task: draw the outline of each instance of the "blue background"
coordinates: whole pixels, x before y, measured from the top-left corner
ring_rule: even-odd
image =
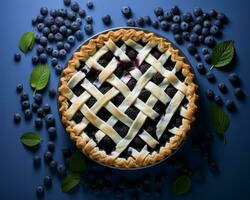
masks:
[[[231,123],[230,128],[227,132],[227,145],[223,145],[222,141],[216,137],[212,144],[213,156],[220,168],[220,173],[216,176],[212,175],[209,170],[205,170],[206,179],[204,184],[193,184],[190,193],[180,197],[173,197],[168,190],[172,177],[171,172],[162,188],[164,192],[163,199],[201,199],[205,200],[216,199],[249,199],[250,192],[249,188],[250,182],[250,162],[249,158],[250,146],[249,116],[250,110],[248,96],[244,102],[237,101],[233,94],[233,88],[228,80],[228,74],[233,71],[237,72],[240,76],[242,81],[242,87],[246,93],[250,93],[250,81],[249,77],[250,71],[250,51],[249,38],[250,32],[249,15],[249,4],[247,0],[190,0],[186,1],[180,0],[117,0],[99,1],[94,1],[95,8],[87,13],[94,16],[94,28],[95,34],[106,29],[101,22],[101,16],[108,13],[112,16],[113,22],[111,27],[124,26],[125,20],[120,13],[120,9],[124,4],[132,7],[135,17],[149,15],[154,18],[153,10],[157,5],[167,9],[174,4],[179,5],[182,10],[193,10],[194,6],[199,6],[206,10],[214,8],[226,14],[231,21],[223,31],[223,39],[234,39],[236,46],[236,60],[231,69],[224,71],[214,70],[217,80],[215,84],[209,83],[206,78],[195,71],[200,92],[200,110],[198,117],[207,123],[196,126],[196,134],[203,134],[208,124],[206,116],[208,103],[204,94],[205,88],[212,88],[219,94],[217,87],[219,81],[226,82],[230,92],[222,96],[224,100],[228,98],[235,101],[238,108],[236,114],[229,114]],[[22,121],[20,125],[14,125],[12,121],[14,112],[21,112],[19,97],[16,93],[15,86],[20,82],[24,84],[25,91],[32,93],[28,83],[28,78],[32,69],[31,58],[32,52],[22,56],[21,63],[17,64],[13,61],[13,54],[18,51],[18,41],[23,32],[31,30],[31,19],[37,15],[41,6],[47,6],[51,8],[58,8],[63,7],[63,0],[27,0],[23,1],[10,0],[1,2],[0,23],[1,30],[0,35],[1,42],[0,49],[0,66],[1,74],[0,83],[1,87],[0,110],[0,128],[1,132],[0,143],[1,160],[0,169],[0,199],[35,199],[35,187],[41,183],[45,175],[50,174],[47,166],[43,164],[39,170],[35,170],[32,165],[32,152],[26,150],[19,141],[20,134],[29,130],[34,130],[34,123]],[[54,177],[52,190],[46,191],[45,199],[112,199],[112,196],[96,195],[86,189],[79,188],[69,195],[61,192],[58,178]],[[59,162],[62,161],[61,149],[70,143],[59,120],[57,111],[56,100],[50,100],[46,91],[42,102],[51,104],[57,120],[58,137],[56,141],[56,151],[55,156]],[[122,175],[133,177],[143,173],[156,173],[159,167],[163,168],[168,166],[165,162],[159,166],[137,172],[125,172],[117,171],[113,172],[114,179]],[[44,128],[40,133],[44,139],[43,143],[37,153],[41,155],[46,149],[46,142],[48,137]],[[58,78],[52,69],[49,87],[56,88],[58,83]],[[188,54],[184,46],[180,47],[195,67],[196,62]],[[187,154],[191,161],[200,159],[194,154]],[[157,32],[172,40],[172,33]],[[184,152],[189,152],[189,140],[182,149],[188,149]],[[79,0],[81,7],[86,8],[85,1]],[[154,30],[150,27],[145,27],[149,30]]]

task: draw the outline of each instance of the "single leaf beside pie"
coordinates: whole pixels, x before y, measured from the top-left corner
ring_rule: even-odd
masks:
[[[71,156],[69,162],[69,167],[72,172],[75,172],[80,173],[84,172],[86,166],[85,165],[85,161],[82,153],[78,151],[75,151]]]
[[[66,175],[61,181],[61,188],[63,192],[68,192],[77,186],[80,182],[80,174],[78,173],[70,173]]]
[[[182,175],[178,177],[177,177],[173,183],[172,182],[171,190],[174,195],[180,195],[186,193],[190,190],[191,186],[191,180],[189,176],[187,175]]]
[[[25,32],[21,37],[19,41],[19,46],[20,50],[24,53],[26,53],[32,49],[34,45],[34,32],[32,31],[30,32]]]
[[[31,87],[35,89],[36,90],[40,90],[44,89],[47,85],[50,77],[50,69],[48,65],[47,64],[41,65],[41,64],[33,68],[32,73],[30,75],[30,83]]]
[[[26,146],[31,147],[33,147],[37,145],[41,142],[42,139],[41,139],[40,135],[34,132],[27,132],[23,134],[20,138],[21,142]]]

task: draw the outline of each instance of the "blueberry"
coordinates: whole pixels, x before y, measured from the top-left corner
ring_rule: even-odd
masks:
[[[194,9],[193,13],[195,17],[197,17],[203,15],[203,13],[202,9],[197,7],[197,8]]]
[[[87,15],[85,19],[88,24],[90,24],[94,21],[93,20],[92,16],[88,15]]]
[[[68,148],[63,148],[62,152],[63,154],[64,159],[65,158],[69,158],[70,157],[72,153],[70,149]]]
[[[202,26],[200,24],[196,24],[193,28],[193,30],[196,34],[200,34],[202,31]]]
[[[201,34],[204,36],[208,36],[210,32],[211,31],[207,28],[202,28]]]
[[[40,156],[36,155],[33,157],[33,164],[36,168],[37,167],[41,165],[41,160]]]
[[[219,83],[218,86],[219,90],[224,93],[227,91],[227,87],[226,87],[225,83]]]
[[[173,22],[176,23],[180,23],[181,21],[181,19],[179,15],[174,15],[173,18]]]
[[[62,25],[59,29],[59,31],[62,35],[66,35],[67,33],[67,27],[63,25],[63,27]]]
[[[32,19],[32,25],[35,26],[37,22],[36,19]]]
[[[213,73],[209,71],[209,72],[206,73],[206,76],[209,82],[215,82],[215,77]]]
[[[111,23],[111,16],[107,14],[108,15],[104,15],[102,18],[103,23],[106,25],[110,25]]]
[[[36,192],[37,196],[39,197],[43,197],[44,195],[44,187],[40,185],[38,187],[37,185]]]
[[[164,19],[166,19],[168,21],[172,21],[173,16],[170,10],[166,10],[166,12],[165,10],[163,15]]]
[[[78,12],[80,17],[82,18],[86,16],[86,13],[84,9],[80,9],[79,12]]]
[[[63,176],[66,174],[66,169],[64,165],[63,164],[59,164],[57,167],[57,169],[58,175],[62,177]]]
[[[22,92],[21,97],[21,101],[29,100],[29,96],[26,92]]]
[[[34,65],[38,64],[39,60],[39,56],[37,55],[33,55],[32,58],[32,64]]]
[[[49,176],[45,176],[44,179],[44,186],[48,188],[49,187],[51,187],[52,183],[52,178]]]
[[[37,111],[37,116],[42,118],[46,115],[45,114],[42,108],[38,108]]]
[[[159,25],[158,21],[154,20],[152,22],[152,26],[156,29],[160,28],[159,27]],[[132,26],[133,26],[133,25],[132,24]]]
[[[202,74],[205,74],[206,70],[203,63],[198,63],[196,67],[198,72]]]
[[[62,8],[58,10],[58,16],[65,18],[67,15],[67,10],[63,8]]]
[[[190,39],[190,42],[194,43],[192,44],[197,44],[198,42],[198,35],[196,33],[192,33],[190,36],[189,41]]]
[[[62,49],[64,45],[65,44],[61,41],[60,41],[56,43],[56,46],[58,50]]]
[[[154,12],[157,17],[159,16],[163,16],[164,12],[162,8],[160,7],[158,7],[154,9]]]
[[[186,23],[191,23],[189,22],[193,21],[193,18],[191,13],[189,12],[185,12],[182,17],[183,17],[183,21],[188,22]]]
[[[91,24],[86,24],[84,27],[84,31],[85,29],[86,34],[91,35],[93,32],[93,28]]]
[[[64,24],[64,20],[61,16],[57,16],[55,19],[55,25],[57,25],[59,27],[63,25]],[[69,14],[69,13],[70,12],[66,13]],[[74,18],[74,20],[75,20],[75,19]]]
[[[54,24],[55,25],[52,25],[50,29],[53,34],[56,34],[58,31],[58,26]]]
[[[175,34],[174,37],[175,41],[179,44],[182,44],[183,41],[181,35],[179,34]]]
[[[173,5],[175,6],[172,6],[171,11],[172,14],[174,15],[178,15],[180,12],[179,7],[177,5]]]
[[[213,100],[214,98],[214,92],[210,89],[209,88],[206,92],[206,95],[209,100]]]
[[[49,42],[53,42],[55,38],[53,33],[49,33],[47,37]]]
[[[23,90],[23,84],[19,83],[16,87],[16,91],[19,93],[21,93]]]
[[[193,55],[195,54],[197,50],[196,49],[195,45],[193,43],[189,43],[187,46],[187,49],[190,54]]]
[[[123,6],[121,10],[121,11],[124,16],[124,17],[128,18],[132,16],[132,11],[130,7],[128,6]]]
[[[224,103],[223,102],[222,98],[218,95],[217,94],[214,98],[215,103],[220,106]]]
[[[41,7],[40,12],[43,16],[46,16],[48,13],[48,8],[46,7]]]
[[[48,42],[47,38],[45,36],[41,36],[40,39],[40,43],[42,46],[46,46]]]
[[[44,53],[44,47],[42,45],[38,44],[37,46],[36,53],[37,51],[37,55],[39,55],[43,53]]]
[[[37,129],[41,129],[42,128],[43,122],[41,118],[37,117],[35,120],[35,126]]]
[[[232,112],[234,112],[236,109],[236,107],[233,101],[231,100],[227,100],[225,104],[227,109]]]
[[[212,9],[208,11],[209,16],[213,18],[216,18],[217,16],[217,11],[213,9]]]
[[[49,91],[49,95],[52,99],[53,98],[56,96],[56,90],[52,88],[50,88]]]
[[[175,34],[180,32],[180,25],[176,23],[173,23],[170,28],[173,33]]]
[[[52,126],[48,128],[48,132],[50,140],[55,140],[56,136],[57,136],[56,132],[56,128]]]
[[[32,105],[32,111],[35,112],[36,112],[39,106],[38,105],[36,102],[33,102]]]
[[[212,47],[215,43],[215,41],[213,37],[212,36],[208,36],[206,37],[205,38],[204,42],[207,46]]]
[[[71,0],[63,0],[65,6],[69,6],[71,4]]]
[[[16,53],[15,52],[14,57],[15,62],[19,62],[21,59],[21,54],[20,53]]]
[[[200,16],[195,18],[195,22],[198,24],[201,24],[202,25],[204,20],[203,16]]]
[[[59,75],[62,73],[63,69],[60,65],[56,65],[55,70],[56,70],[56,74]]]
[[[169,29],[169,25],[167,21],[163,20],[165,21],[162,21],[160,22],[160,26],[162,30],[167,31]]]
[[[30,120],[32,117],[32,111],[30,109],[26,109],[24,112],[24,115],[26,120]]]
[[[58,15],[58,13],[56,9],[51,9],[50,11],[50,15],[53,17],[57,17]]]
[[[53,50],[53,47],[51,46],[47,46],[46,49],[46,53],[49,55],[51,55]]]
[[[218,35],[220,31],[219,27],[215,25],[213,25],[210,29],[210,33],[213,35]]]
[[[223,13],[218,13],[217,15],[217,19],[224,23],[228,22],[227,21],[227,18],[225,14]]]
[[[223,24],[221,21],[222,20],[216,20],[214,21],[214,25],[215,25],[220,28],[222,28]]]
[[[59,51],[55,49],[52,51],[52,57],[57,58],[58,58],[59,54]]]
[[[67,39],[67,41],[72,47],[75,43],[75,37],[71,35],[71,37],[70,35]]]
[[[89,9],[92,9],[94,6],[93,2],[89,0],[88,2],[87,0],[87,4],[86,4]]]
[[[207,13],[203,13],[203,15],[202,15],[204,20],[209,20],[207,21],[211,20],[210,15],[206,12]]]
[[[206,28],[210,28],[211,26],[211,22],[209,20],[205,20],[203,23],[203,27]]]
[[[205,56],[204,54],[204,60],[208,63],[210,64],[211,60],[211,55],[210,54],[206,54]]]
[[[197,52],[195,55],[194,53],[194,58],[198,61],[202,60],[201,59],[199,54]]]
[[[245,96],[245,95],[242,89],[240,88],[235,88],[234,93],[235,95],[239,100],[243,100]]]
[[[36,33],[35,36],[34,40],[35,40],[36,43],[39,43],[40,39],[40,35]]]
[[[229,81],[230,81],[232,85],[236,86],[240,85],[240,80],[239,76],[235,73],[231,73],[229,76]]]
[[[189,28],[189,24],[186,22],[181,22],[181,30],[183,31],[187,31]]]
[[[44,27],[44,24],[43,23],[39,23],[37,26],[37,29],[40,33]]]
[[[151,20],[150,16],[145,16],[144,18],[145,24],[150,25],[152,24],[152,20]]]
[[[49,141],[47,145],[48,146],[48,150],[51,152],[53,152],[55,148],[55,143],[51,141]]]
[[[67,36],[66,34],[67,37],[73,34],[73,31],[71,29],[67,29]]]
[[[71,25],[71,29],[74,33],[75,32],[80,29],[80,24],[76,21],[72,23]]]
[[[48,114],[45,116],[45,120],[47,127],[50,127],[55,125],[55,119],[53,115],[52,114]]]
[[[45,26],[49,27],[54,24],[54,18],[52,16],[48,16],[44,18],[44,22]]]
[[[71,45],[69,43],[66,42],[66,43],[64,43],[64,48],[68,52],[70,51],[71,48]],[[76,33],[77,36],[76,37],[79,40],[80,37],[80,33],[78,33],[78,31]],[[82,38],[83,38],[83,35],[82,35]],[[80,30],[79,30],[80,31]],[[79,35],[78,34],[79,34]]]
[[[128,19],[126,23],[128,27],[129,26],[131,27],[135,26],[135,21],[131,18],[129,19]]]
[[[79,31],[76,31],[75,36],[78,41],[82,40],[84,36],[83,37],[83,32],[81,30],[77,30]],[[64,50],[68,51],[67,52],[71,49],[68,48]],[[66,44],[68,44],[67,42]],[[70,48],[70,45],[69,46]]]
[[[72,21],[75,21],[77,17],[76,13],[72,11],[68,11],[67,14],[67,18]]]
[[[21,115],[19,113],[15,113],[13,119],[16,124],[19,123],[20,123],[21,119]]]
[[[190,32],[185,31],[183,33],[182,31],[182,36],[184,40],[189,41],[190,34],[188,33]]]
[[[54,57],[51,59],[51,62],[52,66],[56,66],[58,63],[58,59]]]
[[[67,51],[65,49],[61,49],[59,52],[59,58],[61,59],[65,59],[66,55],[67,55]]]
[[[51,108],[49,104],[45,104],[43,107],[43,110],[45,114],[49,114],[51,110]]]
[[[30,108],[30,102],[27,100],[26,100],[22,102],[22,110],[25,110]]]
[[[49,166],[51,170],[51,171],[55,172],[57,168],[57,162],[53,160],[49,163]]]
[[[76,22],[78,22],[81,26],[82,22],[82,19],[78,17],[76,20]]]
[[[39,23],[43,22],[44,18],[44,16],[43,15],[39,14],[36,19],[37,22]]]
[[[70,28],[71,26],[71,21],[67,19],[64,21],[64,25],[66,28]]]
[[[53,160],[53,156],[51,152],[50,151],[46,151],[44,154],[44,159],[46,163],[51,163],[49,162]]]
[[[46,54],[44,53],[43,53],[39,55],[39,61],[44,64],[45,63],[46,63],[48,58]]]
[[[198,42],[200,43],[204,43],[204,41],[205,37],[203,35],[199,35],[198,38]]]
[[[204,55],[209,54],[209,52],[208,48],[202,48],[202,54]]]
[[[40,93],[36,93],[34,97],[33,97],[35,102],[39,105],[41,104],[43,99],[42,100],[42,95]]]

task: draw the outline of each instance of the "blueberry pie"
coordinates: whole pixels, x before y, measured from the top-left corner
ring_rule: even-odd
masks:
[[[72,140],[76,141],[76,146],[92,159],[103,164],[119,168],[137,168],[154,164],[164,159],[177,149],[186,137],[195,118],[197,94],[197,86],[194,82],[194,76],[189,65],[177,49],[168,41],[152,33],[130,29],[119,29],[100,34],[81,46],[80,50],[74,53],[67,65],[60,80],[59,93],[59,108],[63,123]]]

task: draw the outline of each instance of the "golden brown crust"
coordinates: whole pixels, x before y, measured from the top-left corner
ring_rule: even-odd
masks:
[[[198,98],[197,92],[197,86],[194,82],[194,75],[191,71],[191,67],[187,63],[184,57],[181,56],[178,49],[174,49],[171,43],[160,37],[159,37],[152,33],[146,33],[143,31],[139,31],[132,29],[120,29],[115,31],[111,31],[105,34],[101,34],[96,38],[90,40],[87,44],[82,46],[79,52],[74,52],[72,59],[68,62],[68,66],[64,69],[63,74],[60,80],[59,95],[58,101],[60,106],[59,110],[61,114],[62,122],[66,126],[66,130],[72,140],[76,142],[76,146],[80,149],[92,159],[103,164],[120,168],[137,168],[153,164],[165,158],[178,148],[186,137],[190,129],[192,123],[195,119],[195,113],[197,109],[196,102]],[[103,46],[104,42],[110,40],[117,41],[120,39],[126,40],[130,39],[137,41],[141,39],[145,41],[145,42],[150,41],[157,44],[160,51],[167,51],[171,53],[171,59],[175,62],[177,67],[182,69],[182,73],[185,77],[185,82],[187,86],[187,97],[188,101],[187,108],[187,116],[191,116],[191,120],[187,120],[183,118],[183,122],[178,132],[174,136],[170,138],[170,141],[160,148],[159,152],[154,152],[148,155],[145,159],[129,157],[128,159],[122,158],[116,158],[101,151],[97,150],[95,142],[91,140],[87,141],[77,134],[73,127],[73,124],[66,118],[67,100],[64,93],[68,93],[67,87],[67,83],[74,74],[80,65],[80,61],[86,61],[89,57],[95,53],[97,49]]]

